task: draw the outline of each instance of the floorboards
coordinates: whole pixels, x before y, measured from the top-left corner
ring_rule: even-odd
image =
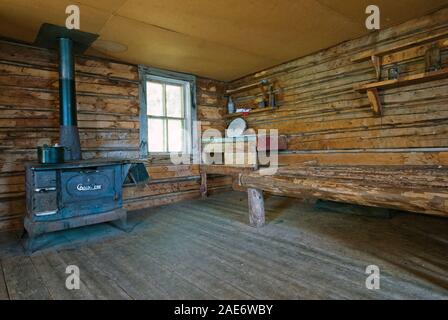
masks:
[[[52,299],[47,287],[35,267],[31,258],[27,256],[21,256],[17,257],[13,257],[2,259],[2,264],[6,285],[8,289],[9,298],[15,300],[35,300]]]
[[[87,227],[44,236],[38,241],[40,250],[32,255],[26,255],[21,247],[18,234],[0,234],[0,299],[448,299],[448,219],[403,213],[396,214],[391,219],[357,216],[331,212],[290,198],[270,197],[266,200],[267,226],[261,229],[248,227],[247,202],[245,193],[229,192],[213,196],[206,200],[192,200],[137,212],[130,214],[131,232],[125,233],[108,224]],[[372,291],[365,288],[366,268],[370,265],[377,265],[381,271],[381,289]],[[77,265],[80,270],[81,285],[79,290],[68,290],[65,286],[67,265]]]
[[[7,289],[4,277],[4,274],[2,264],[0,260],[0,300],[7,300],[9,299],[9,295]]]

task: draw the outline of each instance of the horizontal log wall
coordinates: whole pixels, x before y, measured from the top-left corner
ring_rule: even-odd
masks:
[[[57,52],[4,41],[0,41],[0,230],[22,227],[22,218],[25,212],[24,191],[25,187],[23,162],[36,160],[36,145],[53,144],[59,141],[59,124]],[[76,79],[78,110],[78,118],[83,155],[85,159],[101,157],[139,158],[139,95],[138,70],[137,66],[88,57],[78,56],[76,60]],[[154,206],[199,196],[199,167],[195,165],[174,166],[168,162],[162,163],[148,160],[146,166],[153,180],[148,187],[126,187],[124,193],[126,207],[131,210]],[[223,83],[198,78],[198,119],[204,120],[206,126],[216,125],[223,128],[224,122],[219,120],[225,104],[222,97],[225,87]],[[209,182],[213,192],[228,187],[231,183],[230,179],[218,178]]]
[[[232,89],[266,79],[275,85],[279,106],[278,110],[255,113],[247,117],[249,126],[255,129],[277,129],[288,137],[288,151],[279,156],[282,164],[298,163],[333,164],[399,165],[406,164],[448,164],[448,79],[429,82],[390,90],[380,91],[380,98],[383,104],[384,113],[383,117],[374,117],[366,94],[353,91],[353,85],[375,82],[375,71],[370,61],[355,63],[350,60],[357,54],[371,50],[406,43],[435,31],[448,30],[448,8],[433,14],[372,34],[260,72],[232,82],[229,87]],[[387,70],[395,63],[399,64],[402,76],[425,71],[424,54],[431,44],[426,44],[384,57],[383,79],[387,78]],[[256,99],[261,97],[261,90],[257,88],[234,95],[238,107],[248,107],[256,105]],[[448,39],[437,41],[442,47],[443,68],[448,66]]]
[[[226,125],[226,123],[223,118],[226,113],[226,100],[224,97],[224,93],[227,87],[227,84],[223,82],[219,82],[205,79],[197,79],[197,93],[198,115],[198,119],[201,123],[201,133],[209,129],[214,129],[219,130],[223,135]]]

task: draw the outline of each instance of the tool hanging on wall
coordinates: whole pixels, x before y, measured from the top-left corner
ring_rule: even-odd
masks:
[[[389,69],[388,74],[388,80],[395,80],[399,78],[399,69],[398,64],[395,64]]]
[[[430,72],[440,70],[442,65],[440,48],[435,44],[433,44],[431,48],[426,51],[425,58],[425,64],[426,72]]]
[[[277,107],[275,94],[274,90],[274,86],[272,83],[269,88],[269,105],[271,108],[275,108]]]
[[[262,97],[256,100],[259,100],[258,104],[258,108],[264,108],[268,106],[268,93],[266,92],[266,88],[264,82],[260,82],[260,89],[262,93]]]
[[[270,108],[276,108],[277,106],[274,87],[273,83],[266,79],[265,79],[255,83],[226,91],[226,94],[229,95],[228,110],[229,114],[232,113],[235,107],[234,99],[232,99],[231,95],[259,87],[262,95],[251,96],[251,103],[255,103],[255,106],[245,106],[245,108],[250,109],[254,109],[258,108],[260,109],[269,107]],[[236,112],[240,111],[241,107],[240,105]]]

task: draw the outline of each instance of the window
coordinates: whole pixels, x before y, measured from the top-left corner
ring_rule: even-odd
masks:
[[[180,152],[190,155],[198,154],[198,137],[197,130],[193,130],[193,124],[196,119],[196,108],[195,103],[196,93],[196,80],[194,76],[186,74],[157,69],[143,66],[139,66],[140,82],[140,95],[141,99],[140,108],[140,152],[142,157],[161,155],[163,158],[171,152]]]
[[[145,68],[142,78],[143,91],[146,103],[142,104],[142,132],[141,134],[142,144],[146,146],[141,153],[158,154],[167,154],[171,152],[183,152],[188,154],[192,154],[192,124],[194,112],[192,112],[192,86],[194,90],[194,81],[191,80],[192,76],[167,72],[163,73],[164,77],[160,75],[161,71],[154,73]]]

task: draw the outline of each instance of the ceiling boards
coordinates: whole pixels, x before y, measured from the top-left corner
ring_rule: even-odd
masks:
[[[94,55],[106,55],[123,61],[189,73],[220,80],[231,80],[323,49],[368,33],[364,25],[365,9],[372,1],[366,0],[168,0],[84,0],[77,1],[55,0],[0,0],[0,36],[33,42],[42,23],[65,25],[65,7],[70,4],[78,4],[81,11],[81,30],[99,35],[99,43],[87,52]],[[375,4],[380,5],[383,28],[426,14],[448,4],[448,0],[376,0]]]

